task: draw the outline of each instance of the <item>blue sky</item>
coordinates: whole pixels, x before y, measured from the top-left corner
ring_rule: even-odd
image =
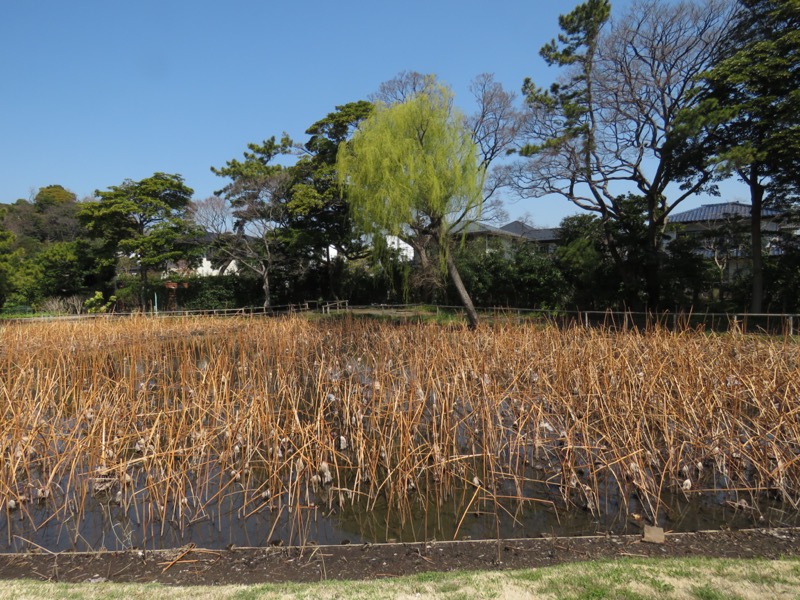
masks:
[[[129,179],[139,180],[158,171],[181,174],[200,200],[225,184],[208,170],[242,154],[248,144],[285,131],[301,142],[306,128],[340,104],[363,99],[404,69],[435,74],[452,88],[463,111],[472,110],[468,84],[479,73],[490,72],[508,89],[518,91],[526,75],[546,84],[557,74],[539,59],[538,48],[558,33],[557,17],[577,4],[573,1],[509,0],[405,0],[401,2],[356,0],[288,2],[245,0],[138,0],[130,2],[81,0],[5,1],[0,24],[0,203],[30,197],[40,186],[60,184],[82,197]],[[538,199],[506,204],[512,218],[528,213],[535,224],[553,227],[564,216],[578,210],[562,199]]]

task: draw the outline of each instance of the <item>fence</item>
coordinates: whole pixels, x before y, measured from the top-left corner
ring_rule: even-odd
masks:
[[[521,321],[535,320],[565,326],[605,327],[612,329],[645,330],[656,327],[678,330],[693,329],[720,332],[759,333],[786,335],[800,335],[800,314],[750,313],[705,313],[621,311],[573,311],[513,308],[509,307],[483,307],[477,309],[484,317],[492,320],[503,319],[515,319]],[[243,316],[260,317],[278,316],[308,312],[331,314],[339,312],[364,313],[379,311],[389,314],[393,312],[406,314],[410,311],[420,315],[442,313],[463,314],[463,306],[405,304],[351,305],[345,300],[328,302],[308,301],[300,303],[265,307],[249,307],[230,309],[158,311],[146,314],[162,317],[179,316],[204,316],[227,317]],[[11,317],[5,317],[2,321],[40,321],[45,320],[128,316],[142,313],[121,313],[90,315],[72,315],[62,316],[26,314],[17,312]]]
[[[791,314],[745,313],[740,314],[728,313],[668,313],[583,311],[569,316],[573,319],[579,318],[584,325],[589,326],[601,325],[614,328],[631,329],[645,329],[656,326],[674,330],[699,329],[718,332],[762,333],[795,335],[800,315]]]
[[[581,324],[587,327],[604,327],[624,330],[628,329],[645,330],[656,327],[677,330],[693,329],[720,332],[759,333],[796,335],[800,326],[800,315],[795,314],[751,313],[702,313],[664,312],[660,313],[629,311],[609,311],[518,311],[521,317],[531,313],[557,322],[563,325]]]
[[[693,329],[720,332],[762,333],[795,335],[800,333],[800,315],[779,313],[726,313],[662,312],[658,313],[641,311],[582,311],[531,309],[504,307],[483,307],[476,310],[484,316],[493,319],[540,320],[564,326],[582,325],[588,327],[604,327],[614,329],[628,329],[645,330],[656,327],[678,330]],[[377,305],[347,307],[352,311],[378,311],[383,312],[416,310],[423,311],[427,309],[437,312],[463,313],[463,306],[405,304],[399,305],[381,304]]]

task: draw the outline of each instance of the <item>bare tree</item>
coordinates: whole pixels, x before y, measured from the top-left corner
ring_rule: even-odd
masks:
[[[402,71],[398,75],[391,79],[380,84],[377,92],[369,96],[370,101],[376,103],[378,102],[390,105],[404,102],[429,89],[436,84],[436,76],[429,74],[425,75],[414,71]]]
[[[510,184],[508,165],[497,163],[497,159],[504,157],[517,141],[524,114],[517,106],[517,95],[504,89],[492,74],[483,73],[477,76],[472,82],[470,88],[478,108],[475,113],[467,117],[467,124],[478,149],[482,167],[486,173],[484,184],[484,200],[481,218],[485,221],[500,221],[508,217],[495,193],[502,189]]]
[[[287,171],[278,171],[267,176],[235,180],[226,192],[236,201],[227,200],[215,195],[193,205],[192,216],[196,223],[214,236],[213,249],[228,260],[222,262],[228,264],[233,261],[254,273],[261,281],[264,294],[264,309],[268,310],[271,305],[271,293],[270,278],[277,261],[284,258],[284,241],[282,237],[282,229],[286,216],[285,196],[290,184],[290,177]]]
[[[226,200],[216,195],[201,200],[193,201],[190,205],[189,216],[194,222],[208,232],[217,235],[231,232],[232,220],[231,210]]]
[[[712,172],[703,169],[682,170],[680,178],[676,173],[677,156],[669,149],[679,111],[691,105],[698,75],[710,66],[714,48],[725,35],[734,10],[731,0],[704,0],[667,3],[654,0],[637,0],[618,18],[611,20],[608,0],[588,0],[560,20],[564,33],[540,51],[547,63],[567,68],[567,76],[545,92],[527,80],[525,86],[529,110],[524,130],[527,144],[521,151],[531,158],[518,164],[514,171],[515,186],[523,195],[535,197],[558,194],[584,209],[597,212],[606,224],[621,217],[620,198],[633,191],[645,198],[646,252],[646,292],[650,309],[658,306],[660,291],[660,249],[667,217],[681,201],[704,190],[714,193]],[[606,235],[612,255],[618,261],[610,231],[606,226]]]
[[[470,86],[470,90],[474,97],[479,109],[466,119],[480,153],[482,165],[487,168],[499,157],[503,155],[516,141],[523,114],[516,107],[517,94],[506,91],[500,83],[495,80],[493,74],[483,73],[474,78]]]

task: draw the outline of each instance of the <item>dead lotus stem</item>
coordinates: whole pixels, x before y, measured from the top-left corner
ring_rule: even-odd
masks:
[[[488,492],[474,498],[514,523],[508,503],[547,502],[581,503],[598,512],[611,495],[626,512],[631,490],[652,521],[665,514],[664,494],[677,488],[696,495],[749,493],[754,505],[777,493],[790,507],[800,504],[798,345],[792,340],[669,332],[656,326],[646,333],[505,323],[473,333],[426,324],[403,327],[353,321],[311,323],[297,318],[269,320],[154,319],[136,318],[75,323],[39,323],[0,329],[0,449],[4,457],[0,488],[9,521],[8,499],[28,489],[63,489],[63,499],[47,503],[74,523],[76,541],[96,468],[110,469],[121,480],[130,469],[142,486],[125,493],[138,521],[177,519],[180,528],[240,494],[242,519],[273,503],[296,508],[335,497],[371,511],[381,495],[403,522],[411,514],[412,498],[436,504],[477,478]],[[323,461],[330,465],[332,486],[314,491],[310,480]],[[291,535],[307,535],[307,516],[293,515]],[[25,507],[12,518],[32,519]],[[546,482],[560,482],[559,491],[547,490]],[[193,514],[181,500],[192,495]],[[147,518],[138,504],[150,501]],[[493,488],[509,484],[511,495]]]

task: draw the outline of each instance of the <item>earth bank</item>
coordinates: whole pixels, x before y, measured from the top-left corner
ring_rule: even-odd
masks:
[[[210,551],[189,546],[175,550],[80,553],[33,553],[0,555],[0,579],[26,578],[58,582],[155,582],[172,585],[200,585],[251,584],[273,582],[386,578],[432,571],[475,570],[501,570],[548,566],[567,562],[634,557],[784,558],[800,556],[800,528],[729,531],[705,531],[690,533],[666,533],[664,544],[644,542],[641,536],[546,537],[534,539],[442,542],[431,541],[412,544],[399,544],[250,548],[232,548],[220,551]]]

